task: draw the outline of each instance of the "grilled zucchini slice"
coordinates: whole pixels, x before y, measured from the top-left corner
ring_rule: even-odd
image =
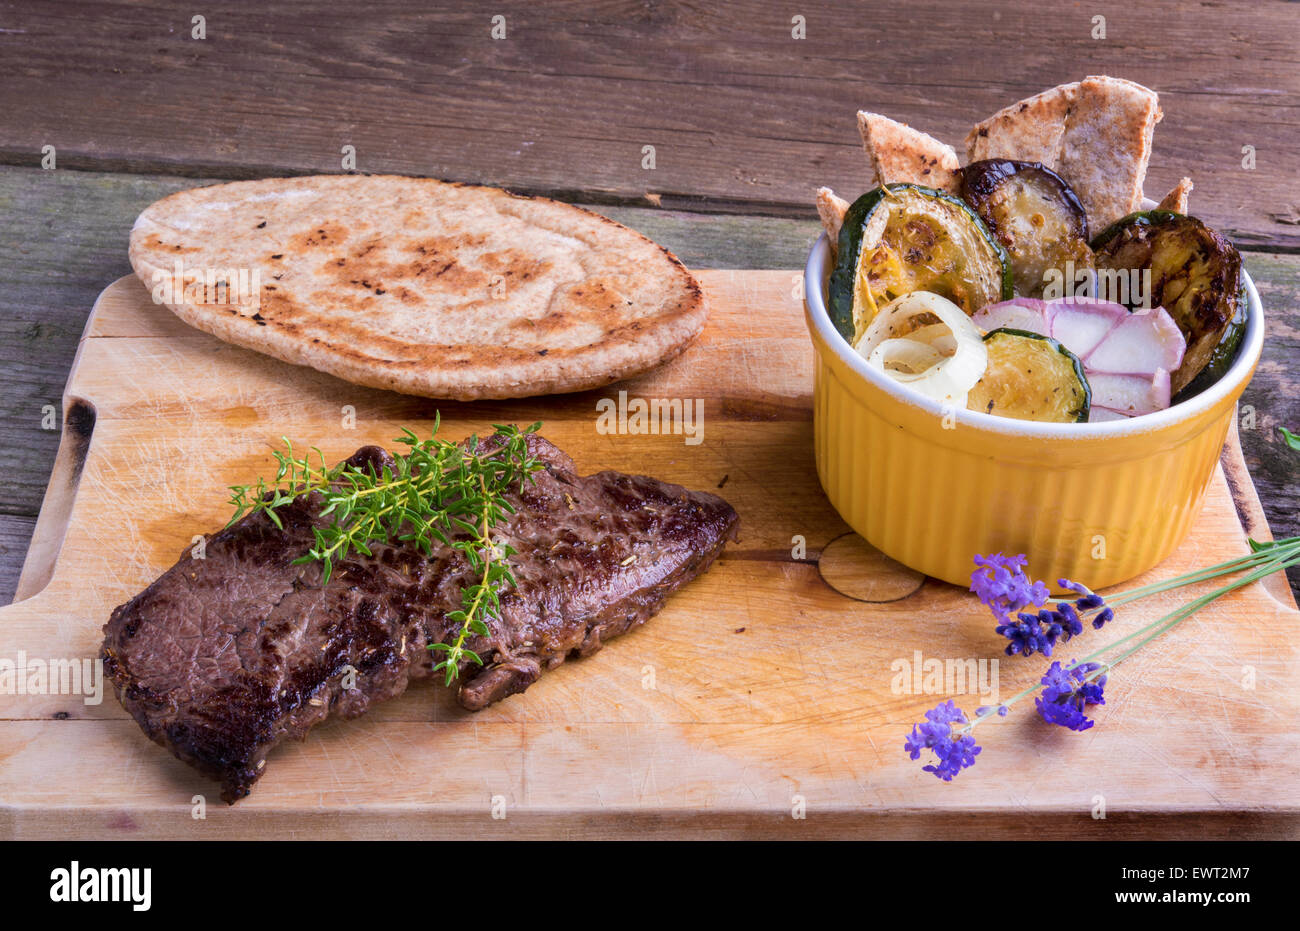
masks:
[[[1087,422],[1090,411],[1091,391],[1081,361],[1055,339],[1031,332],[1009,328],[998,328],[985,335],[984,340],[988,355],[988,364],[984,374],[967,396],[967,409],[1015,419],[1046,422]]]
[[[1195,218],[1167,211],[1154,210],[1134,213],[1111,225],[1093,240],[1100,287],[1106,286],[1106,270],[1150,272],[1149,306],[1163,306],[1178,325],[1188,343],[1182,366],[1171,375],[1171,391],[1179,395],[1209,364],[1242,304],[1240,253],[1227,240]],[[1130,294],[1129,307],[1137,305]]]
[[[1248,300],[1243,276],[1240,281],[1235,314],[1211,355],[1208,364],[1178,394],[1172,397],[1171,404],[1175,404],[1193,397],[1210,387],[1225,375],[1235,360],[1245,332],[1248,313]]]
[[[895,183],[863,194],[848,210],[839,236],[837,262],[829,282],[830,316],[836,328],[854,344],[880,309],[895,298],[916,291],[929,291],[952,301],[970,315],[986,304],[1012,297],[1012,279],[1006,253],[976,214],[962,201],[945,193],[915,184]]]
[[[1040,163],[997,159],[973,162],[961,170],[961,196],[975,210],[1008,253],[1017,295],[1042,298],[1049,272],[1055,271],[1064,279],[1070,267],[1076,273],[1093,269],[1093,254],[1088,245],[1088,225],[1084,209],[1075,193],[1061,177]]]

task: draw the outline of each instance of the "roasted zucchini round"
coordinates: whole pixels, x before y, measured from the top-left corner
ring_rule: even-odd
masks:
[[[1209,364],[1241,305],[1241,261],[1239,253],[1227,240],[1195,218],[1163,210],[1134,213],[1114,223],[1095,238],[1091,244],[1096,254],[1098,296],[1136,307],[1164,307],[1178,325],[1188,343],[1183,363],[1171,376],[1171,390],[1178,395]]]
[[[1225,375],[1235,360],[1246,329],[1248,313],[1248,300],[1243,276],[1239,287],[1235,314],[1213,351],[1207,364],[1179,393],[1172,398],[1171,403],[1175,404],[1193,397],[1210,387]]]
[[[1089,272],[1093,267],[1093,254],[1088,245],[1088,226],[1085,211],[1075,193],[1061,177],[1040,163],[997,159],[990,159],[971,163],[961,170],[961,196],[975,210],[1007,252],[1013,274],[1016,295],[1041,298],[1052,273],[1060,276],[1059,282],[1074,286],[1078,272]]]
[[[988,363],[984,374],[968,395],[966,408],[1004,417],[1041,422],[1087,422],[1090,411],[1091,391],[1080,360],[1056,340],[1036,333],[1008,328],[999,328],[986,333],[984,340],[988,355]]]
[[[920,185],[896,183],[865,193],[848,209],[839,235],[837,261],[829,286],[829,311],[833,324],[851,342],[855,342],[880,308],[895,298],[916,291],[934,292],[960,306],[968,315],[987,304],[1012,296],[1011,270],[1005,252],[969,205],[950,195]]]

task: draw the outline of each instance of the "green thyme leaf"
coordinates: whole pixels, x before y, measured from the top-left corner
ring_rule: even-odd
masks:
[[[543,464],[529,453],[527,437],[541,429],[541,421],[524,429],[498,424],[499,446],[486,454],[476,434],[461,444],[435,439],[441,420],[438,413],[430,439],[422,440],[406,427],[394,442],[408,450],[395,457],[395,466],[367,464],[364,468],[344,462],[330,468],[320,450],[313,446],[305,457],[296,458],[291,441],[283,436],[284,450],[274,452],[278,471],[271,487],[261,478],[254,486],[232,486],[230,503],[234,511],[230,525],[247,514],[262,513],[281,531],[284,525],[277,511],[297,500],[314,495],[317,517],[330,518],[330,524],[313,527],[314,546],[293,564],[322,563],[322,585],[329,581],[337,564],[354,552],[370,556],[372,544],[395,541],[413,542],[420,551],[431,556],[434,542],[456,550],[478,581],[461,589],[462,609],[448,613],[445,618],[459,629],[449,643],[432,644],[429,649],[444,656],[433,669],[446,671],[447,684],[454,681],[464,663],[483,664],[479,656],[466,645],[472,636],[490,636],[487,620],[499,611],[498,587],[515,585],[508,561],[514,550],[493,540],[492,531],[514,509],[504,496],[512,487],[521,490]]]

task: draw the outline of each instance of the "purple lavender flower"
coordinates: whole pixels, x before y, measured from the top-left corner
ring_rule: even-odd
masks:
[[[1099,629],[1115,616],[1113,610],[1106,606],[1105,599],[1080,583],[1074,582],[1068,579],[1058,579],[1058,585],[1062,588],[1073,592],[1081,596],[1073,602],[1078,611],[1083,612],[1094,611],[1100,608],[1104,609],[1097,614],[1092,621],[1094,629]]]
[[[978,595],[982,603],[989,607],[996,618],[1005,623],[1011,623],[1011,613],[1032,605],[1037,608],[1046,602],[1051,593],[1041,581],[1032,581],[1022,572],[1028,561],[1024,555],[1006,556],[999,552],[990,556],[976,555],[973,560],[977,568],[972,574],[970,590]]]
[[[1083,625],[1074,605],[1066,602],[1059,604],[1053,613],[1056,623],[1061,627],[1061,639],[1066,643],[1073,637],[1082,633]]]
[[[994,706],[981,706],[976,709],[976,717],[979,718],[991,715],[995,710],[999,717],[1006,717],[1010,709],[1008,705],[1004,704]]]
[[[1018,620],[998,625],[995,629],[997,633],[1011,641],[1004,650],[1007,656],[1019,655],[1030,656],[1039,651],[1049,657],[1055,641],[1049,630],[1044,629],[1041,622],[1042,615],[1049,613],[1044,611],[1038,614],[1022,613],[1018,615]]]
[[[1039,697],[1035,699],[1035,706],[1045,721],[1077,731],[1083,731],[1093,727],[1095,722],[1086,716],[1085,710],[1088,706],[1105,704],[1104,689],[1107,679],[1105,674],[1087,682],[1087,676],[1103,667],[1098,663],[1074,664],[1064,670],[1059,662],[1054,662],[1041,680],[1043,688]]]
[[[1104,598],[1083,585],[1064,578],[1057,581],[1061,587],[1080,596],[1073,601],[1055,600],[1049,608],[1041,608],[1049,599],[1049,591],[1042,582],[1032,582],[1022,573],[1027,561],[1025,556],[1005,557],[1000,553],[988,557],[977,555],[974,561],[979,568],[972,574],[971,588],[1001,622],[995,632],[1011,641],[1004,652],[1009,656],[1039,653],[1049,657],[1058,642],[1065,642],[1082,633],[1085,615],[1096,612],[1091,619],[1094,629],[1099,629],[1114,617],[1114,611],[1106,605]],[[1031,605],[1042,609],[1036,612],[1018,613],[1016,621],[1011,619],[1010,612]]]
[[[995,629],[998,634],[1011,640],[1005,651],[1008,656],[1021,655],[1028,656],[1038,652],[1050,657],[1058,640],[1065,642],[1082,632],[1082,623],[1072,606],[1067,603],[1054,610],[1042,609],[1037,614],[1020,613],[1017,621],[999,625]]]
[[[972,766],[981,750],[969,733],[954,737],[951,725],[969,723],[965,713],[950,700],[925,713],[926,723],[915,725],[910,735],[906,738],[904,748],[913,760],[919,759],[922,750],[929,749],[934,755],[937,763],[924,766],[923,771],[932,773],[938,778],[948,782],[963,769]]]

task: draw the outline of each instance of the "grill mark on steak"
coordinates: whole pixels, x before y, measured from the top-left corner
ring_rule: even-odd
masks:
[[[461,589],[476,580],[464,558],[450,547],[436,547],[429,558],[407,544],[373,544],[371,557],[355,554],[338,564],[324,586],[320,564],[292,565],[312,544],[317,502],[308,498],[280,508],[281,531],[263,514],[251,514],[208,538],[202,560],[185,551],[179,562],[129,602],[115,609],[105,628],[102,658],[119,699],[150,738],[222,784],[222,798],[231,803],[245,796],[264,770],[267,753],[286,737],[299,738],[333,713],[351,719],[404,691],[410,679],[432,676],[430,643],[449,642],[457,628],[445,615],[460,606]],[[570,458],[546,440],[530,434],[529,451],[545,465],[526,489],[508,495],[517,512],[496,527],[493,538],[516,548],[510,563],[518,586],[500,593],[500,617],[488,619],[489,635],[467,643],[486,664],[461,666],[456,697],[471,712],[527,689],[540,675],[574,655],[585,656],[654,615],[672,592],[708,569],[738,525],[735,511],[719,497],[644,477],[611,472],[579,477]],[[391,455],[377,447],[363,447],[347,461],[357,465],[391,463]],[[342,687],[352,669],[355,687]]]

